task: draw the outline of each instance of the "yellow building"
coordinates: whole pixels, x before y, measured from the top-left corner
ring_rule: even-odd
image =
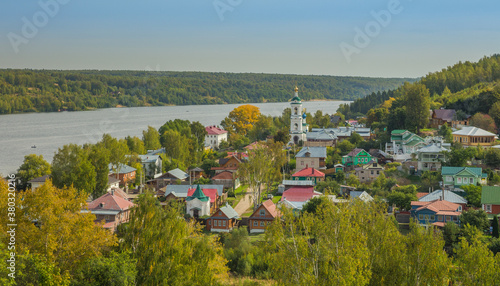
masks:
[[[453,141],[461,144],[467,146],[478,146],[476,145],[485,146],[489,146],[495,142],[496,138],[495,134],[479,128],[470,126],[461,128],[463,129],[456,131],[452,133],[453,137]]]

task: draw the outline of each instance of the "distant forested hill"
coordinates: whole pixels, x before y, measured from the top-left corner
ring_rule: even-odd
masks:
[[[396,88],[406,81],[412,82],[416,79],[351,77],[240,73],[180,72],[114,71],[93,71],[20,70],[2,69],[0,73],[0,114],[27,112],[48,112],[62,110],[81,110],[114,107],[119,105],[131,107],[135,106],[182,105],[237,103],[281,102],[289,100],[292,96],[293,87],[297,85],[300,90],[300,95],[304,100],[323,99],[354,100],[375,92]]]
[[[487,113],[494,102],[498,100],[498,94],[500,83],[500,55],[496,54],[489,57],[484,57],[477,62],[461,62],[437,72],[430,73],[417,82],[422,83],[429,91],[431,101],[434,108],[443,107],[461,110],[469,114],[474,114],[477,112]],[[351,104],[348,112],[353,115],[357,113],[361,113],[366,114],[369,110],[378,106],[391,97],[397,98],[399,95],[398,89],[381,92],[375,92],[363,98],[357,100]]]

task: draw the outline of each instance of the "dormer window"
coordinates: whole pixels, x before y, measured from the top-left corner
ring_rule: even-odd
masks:
[[[260,216],[265,216],[265,210],[261,209],[259,213]]]

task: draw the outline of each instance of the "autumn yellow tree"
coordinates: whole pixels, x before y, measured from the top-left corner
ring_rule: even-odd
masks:
[[[247,133],[258,120],[261,114],[259,108],[255,106],[251,105],[242,105],[237,107],[230,112],[228,117],[227,117],[221,122],[221,126],[222,126],[228,131],[230,136],[234,133],[244,135],[248,134]]]
[[[85,197],[79,195],[75,188],[55,188],[50,180],[34,192],[28,191],[21,194],[17,193],[16,204],[16,253],[25,256],[30,264],[41,265],[48,264],[58,268],[52,273],[59,273],[63,276],[71,275],[76,268],[87,259],[99,256],[117,243],[117,239],[113,234],[94,223],[95,217],[92,213],[80,212],[86,206]],[[0,197],[2,202],[7,202],[8,190],[6,181],[0,180]],[[4,229],[7,225],[4,207],[2,211],[1,222],[2,233],[6,233]]]

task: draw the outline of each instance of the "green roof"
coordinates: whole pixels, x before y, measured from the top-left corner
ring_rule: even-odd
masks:
[[[483,186],[482,188],[481,201],[482,204],[500,204],[500,187],[496,186]]]
[[[444,166],[443,168],[442,166],[441,173],[443,175],[455,175],[460,172],[464,170],[470,171],[472,173],[479,177],[482,177],[482,168],[474,167],[448,167]]]
[[[186,198],[186,201],[190,201],[196,198],[203,202],[210,200],[210,198],[205,195],[202,191],[199,184],[198,186],[197,184],[197,188],[194,193],[190,196]]]
[[[392,135],[401,134],[402,134],[408,130],[393,130],[391,133]]]
[[[296,96],[292,98],[292,101],[301,101],[301,99],[297,96]]]

